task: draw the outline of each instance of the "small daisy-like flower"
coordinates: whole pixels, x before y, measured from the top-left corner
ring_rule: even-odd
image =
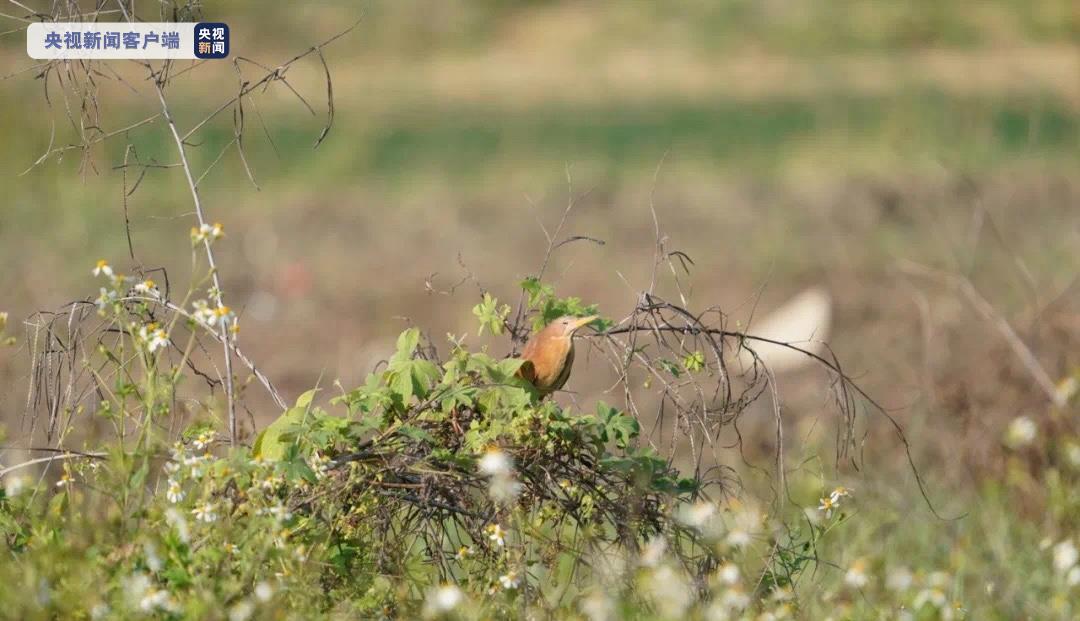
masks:
[[[886,579],[886,587],[892,591],[903,592],[910,588],[914,581],[914,577],[908,568],[904,567],[898,567],[890,571]]]
[[[97,261],[96,265],[92,272],[93,276],[99,276],[104,275],[110,278],[114,276],[114,271],[105,259],[102,259]]]
[[[1025,416],[1021,416],[1014,419],[1010,424],[1007,430],[1005,441],[1008,446],[1015,449],[1029,445],[1037,438],[1038,430],[1036,423],[1029,417]]]
[[[717,575],[724,584],[731,585],[737,584],[740,579],[740,572],[738,567],[731,562],[727,562],[719,568]]]
[[[716,513],[716,506],[708,502],[698,502],[692,505],[685,506],[681,514],[681,521],[687,526],[701,530],[708,525]]]
[[[283,477],[277,476],[270,473],[266,478],[262,480],[261,485],[262,489],[269,491],[272,491],[284,483]]]
[[[1074,397],[1080,394],[1080,377],[1075,376],[1069,376],[1061,380],[1055,387],[1055,395],[1062,403],[1067,403]]]
[[[506,574],[498,578],[499,582],[503,589],[509,590],[516,589],[520,583],[520,579],[516,571],[512,570]]]
[[[10,475],[4,478],[4,484],[5,494],[9,499],[19,495],[27,488],[29,481],[27,477],[16,475]]]
[[[261,602],[267,602],[273,597],[273,589],[269,583],[264,581],[257,584],[254,589],[254,596]]]
[[[509,476],[512,472],[512,464],[510,458],[502,451],[497,448],[490,448],[485,453],[483,457],[479,460],[478,465],[480,472],[488,476]]]
[[[225,552],[230,555],[234,554],[238,549],[237,545],[230,542],[226,542],[221,546]]]
[[[824,514],[826,518],[830,518],[838,505],[837,500],[830,496],[820,498],[820,503],[818,510]]]
[[[505,546],[505,539],[506,531],[498,524],[490,524],[485,530],[490,540],[500,547]]]
[[[292,515],[288,508],[279,502],[277,505],[264,509],[263,512],[265,515],[269,515],[280,521],[286,521],[291,519]]]
[[[71,471],[69,463],[64,462],[63,472],[60,479],[56,482],[56,487],[61,488],[66,487],[75,481],[74,477]]]
[[[1058,573],[1064,574],[1074,567],[1080,559],[1080,552],[1073,543],[1071,539],[1066,539],[1055,545],[1053,549],[1053,566]]]
[[[223,226],[219,223],[215,223],[211,225],[205,223],[197,227],[191,228],[191,237],[193,244],[202,243],[208,240],[214,241],[224,236]]]
[[[212,310],[218,324],[222,324],[233,321],[235,315],[229,306],[221,305]]]
[[[193,310],[192,317],[196,323],[210,329],[215,325],[217,318],[215,313],[206,300],[197,300],[192,304]]]
[[[323,455],[318,451],[315,451],[308,459],[308,464],[314,473],[317,479],[323,479],[327,474],[329,470],[330,458]]]
[[[255,606],[251,601],[244,599],[233,605],[229,612],[228,621],[248,621],[254,612]]]
[[[841,498],[849,497],[851,494],[851,490],[848,488],[842,486],[838,486],[830,493],[830,497],[834,503],[839,503]]]
[[[103,312],[107,307],[118,299],[118,293],[114,290],[108,290],[102,286],[98,297],[95,301],[95,304],[99,310]]]
[[[464,599],[464,595],[460,589],[456,586],[451,584],[445,584],[429,592],[425,600],[424,611],[424,616],[429,618],[444,615],[451,612],[461,604]]]
[[[461,560],[470,556],[474,555],[474,549],[469,546],[462,546],[457,552],[455,556],[456,560]]]
[[[144,543],[144,555],[147,568],[154,573],[160,572],[163,566],[163,562],[158,554],[154,545],[150,543]]]
[[[134,285],[133,290],[138,294],[158,299],[160,298],[160,292],[155,282],[151,279],[147,279]]]
[[[204,450],[216,439],[216,432],[212,430],[201,432],[192,442],[193,447],[198,450]]]
[[[182,501],[185,496],[178,481],[171,478],[168,481],[166,496],[169,502],[174,504]]]
[[[860,589],[866,586],[869,582],[869,578],[866,572],[866,562],[862,559],[857,559],[851,566],[845,575],[844,581],[848,585],[856,589]]]
[[[167,522],[172,528],[176,530],[177,534],[181,541],[187,543],[191,537],[186,519],[180,511],[173,507],[169,507],[165,512],[165,517]]]
[[[150,323],[141,327],[138,333],[139,339],[146,344],[148,352],[153,353],[159,349],[166,347],[169,343],[168,337],[164,329],[162,329],[155,323]]]
[[[217,516],[215,509],[212,503],[207,502],[194,508],[192,512],[196,520],[211,523],[217,520]]]
[[[651,567],[657,566],[663,559],[667,549],[666,539],[660,537],[655,537],[647,543],[640,559],[641,563],[646,566]]]
[[[913,601],[912,606],[914,610],[918,610],[928,603],[935,608],[942,609],[946,607],[948,603],[947,597],[941,589],[935,587],[922,590],[917,595]]]
[[[175,607],[171,597],[167,591],[151,587],[146,591],[139,604],[139,609],[145,612],[152,612],[160,610],[165,611],[171,610]]]

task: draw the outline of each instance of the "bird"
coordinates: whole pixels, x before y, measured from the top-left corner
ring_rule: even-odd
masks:
[[[567,315],[558,318],[536,333],[528,340],[522,352],[521,358],[523,362],[516,375],[530,382],[538,392],[541,399],[562,388],[569,378],[574,358],[573,338],[576,331],[597,319],[598,315],[583,317]]]

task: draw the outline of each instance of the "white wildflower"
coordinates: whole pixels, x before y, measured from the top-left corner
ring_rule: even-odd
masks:
[[[213,310],[209,305],[206,300],[197,300],[192,304],[193,308],[192,317],[195,322],[207,328],[213,328],[216,322],[217,317]]]
[[[272,516],[277,521],[282,522],[291,519],[292,515],[286,506],[279,502],[275,505],[262,510],[262,514]]]
[[[820,513],[824,514],[825,518],[827,519],[831,518],[839,503],[831,496],[821,497],[818,509]]]
[[[212,503],[207,502],[194,508],[192,513],[197,521],[202,521],[208,523],[216,522],[217,516],[215,509]]]
[[[642,586],[662,618],[681,618],[692,602],[693,596],[693,590],[683,574],[670,566],[665,564],[652,571],[644,581]]]
[[[254,589],[254,595],[259,601],[264,603],[270,601],[273,595],[273,589],[269,583],[262,581],[257,584]]]
[[[190,539],[190,533],[186,519],[182,513],[175,508],[171,507],[165,510],[165,517],[167,522],[177,533],[177,535],[182,542],[187,543]]]
[[[940,610],[946,608],[948,601],[944,591],[936,587],[922,590],[917,595],[913,601],[913,609],[918,610],[928,604]]]
[[[12,498],[17,496],[23,492],[28,486],[29,480],[27,477],[19,475],[10,475],[4,478],[4,485],[5,493],[8,498]]]
[[[99,276],[103,275],[110,278],[114,276],[114,271],[105,259],[102,259],[97,261],[96,265],[92,272],[93,276]]]
[[[507,590],[512,590],[517,588],[520,583],[520,579],[516,571],[512,570],[506,574],[499,577],[498,580],[502,587]]]
[[[479,469],[482,474],[489,476],[507,476],[512,474],[512,463],[509,457],[502,451],[496,448],[489,448],[478,462]]]
[[[154,281],[150,279],[147,279],[134,285],[133,288],[134,292],[138,294],[156,299],[160,299],[160,291]]]
[[[489,448],[478,462],[479,471],[490,478],[489,485],[489,492],[493,499],[500,502],[510,502],[521,492],[521,485],[515,480],[512,461],[505,453],[497,448]]]
[[[869,580],[866,570],[866,562],[862,559],[857,559],[849,568],[845,575],[844,581],[848,585],[859,590],[868,584]]]
[[[95,304],[100,311],[103,311],[110,305],[118,299],[118,293],[114,290],[109,290],[101,286],[99,297],[95,300]]]
[[[687,526],[700,530],[705,530],[717,513],[716,506],[712,503],[702,501],[691,505],[684,505],[680,513],[680,520]]]
[[[656,537],[649,540],[642,553],[640,559],[641,564],[648,567],[655,567],[662,561],[667,549],[667,544],[665,539],[661,537]]]
[[[174,504],[182,501],[185,496],[178,481],[174,479],[168,479],[166,495],[168,501]]]
[[[428,592],[425,602],[423,613],[426,618],[436,617],[450,613],[460,605],[464,599],[464,595],[460,589],[456,586],[451,584],[444,584]]]
[[[1012,421],[1007,429],[1005,441],[1007,445],[1013,448],[1020,448],[1031,444],[1036,438],[1038,433],[1038,429],[1035,423],[1030,417],[1024,416],[1019,416]]]
[[[738,567],[734,563],[728,562],[722,565],[718,570],[717,574],[722,583],[729,585],[734,585],[738,583],[740,579],[740,572]]]
[[[250,600],[244,599],[234,605],[229,611],[229,621],[248,621],[254,612],[255,606]]]
[[[145,344],[149,352],[152,353],[168,345],[169,343],[168,337],[164,329],[160,328],[156,323],[151,323],[141,326],[138,333],[139,340]]]
[[[1058,573],[1064,574],[1074,567],[1080,559],[1080,554],[1071,539],[1065,539],[1053,547],[1053,566]]]
[[[847,488],[842,486],[838,486],[831,492],[829,496],[833,501],[833,502],[838,504],[842,498],[850,497],[852,489]]]
[[[206,241],[215,241],[224,236],[223,226],[219,223],[210,224],[202,223],[199,227],[191,229],[191,238],[193,243],[202,243]]]
[[[719,602],[725,609],[735,611],[741,610],[747,608],[751,602],[750,596],[739,588],[733,588],[726,591]]]
[[[506,531],[498,524],[490,524],[485,530],[490,540],[500,547],[505,546],[505,539]]]
[[[888,589],[898,592],[903,592],[909,589],[912,585],[914,581],[914,577],[909,569],[905,567],[893,568],[887,575],[885,584]]]
[[[155,546],[151,543],[148,542],[143,545],[145,559],[147,568],[154,573],[160,572],[164,564],[158,555]]]
[[[308,459],[308,464],[314,473],[317,479],[321,480],[327,476],[331,459],[323,455],[319,451],[315,451]]]
[[[1063,379],[1055,386],[1055,394],[1059,401],[1063,403],[1068,403],[1074,397],[1080,393],[1080,377],[1073,375]]]
[[[56,483],[56,487],[61,488],[67,487],[75,481],[74,477],[70,468],[70,464],[65,461],[62,474],[60,478]]]
[[[216,432],[212,430],[207,430],[199,434],[192,442],[193,447],[198,450],[203,450],[212,444],[216,437]]]
[[[756,509],[748,507],[742,507],[735,514],[734,526],[729,532],[726,538],[727,544],[733,547],[738,548],[744,547],[750,543],[754,534],[760,526],[762,521],[762,516]]]
[[[597,589],[581,600],[580,607],[583,614],[587,617],[589,621],[613,621],[618,618],[615,606],[610,597],[607,596],[602,592]]]

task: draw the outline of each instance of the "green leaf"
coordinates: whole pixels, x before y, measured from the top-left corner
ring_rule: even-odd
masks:
[[[702,351],[696,351],[689,354],[683,359],[683,365],[689,372],[697,372],[703,370],[705,363],[705,357]]]
[[[397,340],[396,351],[389,361],[391,367],[411,359],[419,344],[421,332],[415,328],[409,328],[401,333]]]
[[[497,300],[488,293],[484,293],[482,302],[474,307],[472,312],[478,319],[480,323],[480,327],[477,334],[481,336],[486,326],[494,335],[498,335],[502,333],[505,320],[511,311],[508,305],[504,305],[499,309]]]
[[[252,450],[253,456],[262,458],[269,461],[280,461],[284,458],[286,450],[291,443],[285,441],[283,437],[286,433],[302,423],[308,410],[302,407],[294,407],[287,411],[260,433],[255,442]]]
[[[612,407],[601,401],[597,405],[598,418],[604,422],[605,435],[616,444],[618,448],[625,449],[633,439],[637,437],[640,432],[640,425],[635,418]]]
[[[306,408],[310,406],[314,396],[320,389],[316,388],[309,390],[300,395],[296,401],[295,407],[300,408]]]

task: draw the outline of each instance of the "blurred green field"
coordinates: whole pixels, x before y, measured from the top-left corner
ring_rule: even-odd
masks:
[[[193,168],[203,172],[225,151],[199,187],[208,212],[229,231],[219,255],[227,293],[244,322],[241,344],[291,398],[328,377],[354,387],[389,350],[406,317],[434,335],[474,333],[476,288],[467,283],[442,296],[470,273],[499,297],[513,301],[519,279],[536,271],[547,244],[538,222],[554,228],[570,195],[580,198],[565,233],[598,237],[605,245],[574,244],[557,256],[551,272],[560,294],[580,296],[614,317],[629,310],[650,277],[655,237],[651,203],[671,244],[694,258],[692,305],[719,305],[738,322],[776,306],[807,286],[824,286],[836,303],[832,345],[847,369],[907,427],[931,498],[956,522],[936,520],[921,499],[901,447],[881,420],[866,419],[861,470],[831,464],[832,420],[823,414],[821,377],[808,371],[780,378],[795,437],[792,464],[805,458],[857,490],[858,514],[840,537],[842,550],[811,586],[829,595],[803,612],[805,618],[894,618],[843,585],[845,567],[868,558],[879,588],[891,567],[950,572],[949,599],[963,602],[969,618],[1072,618],[1080,608],[1080,590],[1061,582],[1041,541],[1073,537],[1080,522],[1078,474],[1064,455],[1077,433],[1077,400],[1055,411],[1000,334],[958,291],[910,273],[911,262],[964,275],[1013,327],[1056,383],[1080,372],[1080,8],[1069,0],[751,2],[742,0],[590,3],[570,0],[380,1],[362,3],[204,2],[203,15],[233,26],[234,53],[273,67],[361,18],[356,30],[325,50],[334,85],[335,121],[326,142],[312,150],[326,116],[326,87],[318,60],[306,59],[287,74],[314,112],[280,83],[249,100],[244,146],[258,189],[250,183],[234,147],[234,115],[227,109],[191,138]],[[149,169],[127,202],[137,261],[128,260],[119,165],[129,144],[143,163],[173,164],[177,158],[160,120],[92,147],[86,160],[75,149],[23,173],[51,146],[77,144],[90,119],[108,133],[156,113],[157,100],[137,67],[119,64],[96,81],[102,117],[84,117],[55,81],[35,80],[20,31],[0,37],[0,305],[20,338],[19,318],[97,293],[89,271],[102,256],[125,271],[167,265],[172,282],[187,283],[191,201],[177,169]],[[239,80],[231,62],[194,69],[169,88],[178,124],[188,128],[233,96]],[[0,418],[16,436],[28,372],[26,348],[0,350]],[[600,360],[585,358],[574,374],[578,399],[591,402],[610,384]],[[1018,450],[1002,445],[1008,424],[1022,414],[1038,421],[1040,440]],[[748,443],[750,459],[769,460],[769,429],[762,426]],[[793,494],[813,506],[819,491],[810,475]],[[242,62],[245,79],[261,77],[261,68]]]

